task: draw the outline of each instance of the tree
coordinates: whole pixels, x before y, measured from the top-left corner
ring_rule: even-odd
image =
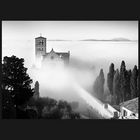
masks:
[[[115,72],[114,68],[114,64],[112,62],[109,68],[109,73],[107,75],[107,84],[111,95],[113,95],[113,80]]]
[[[114,76],[113,83],[113,97],[114,101],[112,101],[116,104],[119,104],[120,102],[120,77],[119,70],[117,69]]]
[[[122,61],[120,69],[120,90],[121,96],[120,100],[121,98],[120,102],[126,101],[125,100],[126,86],[126,68],[125,63],[126,62]]]
[[[137,84],[138,70],[136,65],[135,65],[132,72],[131,81],[131,98],[134,98],[138,96],[137,89]]]
[[[7,91],[9,95],[7,98],[8,99],[3,99],[9,101],[11,100],[12,104],[12,106],[16,108],[21,105],[26,104],[26,103],[33,95],[34,90],[32,88],[31,90],[31,85],[32,81],[27,73],[27,68],[24,67],[24,60],[23,58],[19,59],[19,58],[13,55],[14,56],[9,57],[5,56],[3,60],[2,67],[2,85],[1,83],[2,90],[4,95],[5,92],[3,91]],[[6,97],[3,96],[4,98]]]
[[[94,91],[99,99],[102,100],[103,100],[104,90],[104,83],[105,81],[104,76],[103,69],[101,69],[100,72],[99,76],[97,77],[94,83],[94,87],[93,85]]]
[[[138,70],[137,83],[137,95],[139,98],[139,91],[140,93],[139,88],[139,70]]]
[[[97,96],[99,93],[99,77],[97,75],[97,79],[96,77],[93,87],[93,89]]]
[[[8,90],[1,90],[2,100],[2,118],[8,118],[6,119],[11,118],[16,118],[16,108],[14,106],[14,102],[13,104],[12,98]]]
[[[131,91],[130,84],[131,74],[132,74],[131,70],[127,70],[129,71],[126,71],[126,89],[125,100],[130,100],[131,98]]]
[[[65,101],[61,100],[57,101],[53,99],[49,98],[40,98],[36,100],[34,100],[35,102],[34,106],[35,105],[37,107],[38,113],[38,118],[51,119],[79,119],[80,117],[81,116],[77,113],[72,111],[72,109],[69,103]]]
[[[34,98],[37,99],[39,98],[39,82],[37,81],[36,80],[35,85],[34,92],[35,90],[34,94]]]
[[[100,84],[101,85],[100,90],[103,96],[104,92],[104,85],[105,81],[103,69],[101,69],[100,72],[99,76]]]

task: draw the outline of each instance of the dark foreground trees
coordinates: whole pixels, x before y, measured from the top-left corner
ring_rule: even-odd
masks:
[[[36,109],[37,114],[37,118],[40,119],[80,119],[80,117],[79,113],[74,112],[71,107],[69,103],[65,101],[61,100],[58,101],[54,99],[46,97],[40,97],[37,99],[31,98],[31,99],[28,105],[29,105],[29,108],[34,108],[35,111]]]
[[[24,67],[24,59],[22,58],[20,59],[15,56],[7,57],[8,56],[4,57],[2,65],[2,82],[1,86],[2,92],[2,110],[3,118],[14,118],[18,116],[16,116],[17,111],[21,106],[25,105],[28,100],[32,97],[34,92],[31,86],[32,81],[27,73],[27,68]],[[12,111],[12,113],[8,113]]]
[[[1,86],[2,92],[2,118],[6,119],[10,118],[27,119],[37,119],[41,118],[50,119],[64,119],[62,118],[77,119],[81,116],[77,113],[73,112],[71,106],[65,101],[59,101],[59,102],[53,99],[47,98],[39,98],[39,84],[40,83],[36,82],[36,93],[34,97],[34,89],[31,88],[31,85],[32,81],[27,73],[27,68],[24,67],[24,59],[13,56],[9,57],[5,56],[3,60],[2,67],[2,82]]]

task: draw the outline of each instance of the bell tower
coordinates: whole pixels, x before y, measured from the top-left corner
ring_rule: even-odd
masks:
[[[41,36],[36,38],[35,39],[35,54],[36,58],[40,58],[42,56],[46,54],[46,38],[45,38]]]

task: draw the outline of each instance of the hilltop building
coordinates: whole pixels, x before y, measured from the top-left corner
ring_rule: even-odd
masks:
[[[120,110],[121,110],[120,114],[121,112],[120,117],[123,119],[138,119],[139,118],[138,115],[138,107],[139,103],[138,99],[139,101],[138,97],[133,99],[132,99],[124,102],[120,104]]]
[[[40,37],[35,38],[35,55],[37,62],[38,60],[40,61],[44,64],[53,64],[60,63],[66,65],[69,63],[70,53],[70,51],[66,52],[58,52],[54,51],[53,47],[52,50],[49,52],[47,52],[47,47],[46,43],[47,45],[46,40],[48,40],[44,37],[40,36]]]

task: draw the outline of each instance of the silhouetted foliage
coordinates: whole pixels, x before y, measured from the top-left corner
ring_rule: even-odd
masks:
[[[101,69],[100,72],[99,76],[97,77],[94,83],[94,84],[93,88],[95,93],[96,93],[98,99],[99,98],[101,100],[103,100],[104,90],[104,83],[105,81],[104,76],[103,69]]]
[[[137,84],[138,70],[136,65],[135,65],[132,72],[131,81],[131,85],[130,83],[131,87],[131,98],[134,98],[138,96],[137,89]]]
[[[121,99],[120,92],[120,77],[119,70],[117,69],[114,76],[113,83],[113,99],[114,99],[113,103],[118,104],[120,103],[120,97]]]
[[[138,70],[136,64],[134,67],[132,73],[131,70],[126,70],[125,62],[123,61],[122,61],[120,69],[120,74],[118,69],[117,69],[114,76],[113,85],[113,101],[112,103],[118,104],[124,101],[132,99],[136,97],[138,97]]]
[[[125,63],[126,62],[122,61],[120,69],[120,85],[121,99],[120,97],[121,101],[120,102],[126,101],[125,100],[125,98],[126,94],[125,96],[126,92],[126,85],[127,87],[126,82],[126,68]]]
[[[109,68],[109,73],[107,75],[107,84],[111,95],[113,95],[113,80],[115,72],[114,68],[114,64],[112,62]]]
[[[107,88],[104,94],[104,96],[102,96],[103,91],[104,77],[103,70],[100,70],[100,74],[99,75],[96,79],[94,83],[93,89],[97,96],[101,101],[110,103],[113,105],[117,105],[122,102],[129,100],[130,100],[139,96],[139,70],[138,70],[136,65],[134,66],[133,71],[129,70],[126,69],[126,66],[124,61],[122,61],[121,64],[120,69],[120,73],[118,68],[115,72],[114,68],[114,64],[112,62],[109,68],[109,71],[107,75]],[[107,91],[108,89],[109,91],[109,92]],[[110,101],[111,98],[111,103]],[[104,97],[104,101],[103,99]]]
[[[139,71],[138,69],[138,73],[137,82],[137,94],[138,98],[140,94],[139,91],[140,93],[139,86],[139,74],[140,76]]]
[[[127,70],[129,71],[126,71],[126,89],[125,100],[130,100],[131,98],[131,91],[130,84],[131,74],[131,70]]]
[[[80,115],[77,113],[72,111],[72,109],[70,105],[71,104],[67,102],[62,100],[57,101],[51,98],[45,97],[41,97],[43,98],[39,98],[35,100],[34,98],[31,99],[28,105],[37,109],[38,117],[39,119],[43,118],[41,119],[76,119],[80,118]]]
[[[21,105],[26,104],[27,101],[32,97],[33,93],[33,89],[31,89],[31,85],[32,81],[27,73],[27,68],[24,67],[24,60],[23,58],[19,59],[18,57],[14,56],[9,57],[5,56],[3,60],[2,67],[2,84],[1,84],[3,96],[3,101],[9,102],[9,105],[11,104],[11,107],[17,109],[17,107]],[[6,112],[10,111],[10,108],[5,109],[4,105],[3,107],[3,111],[5,110]],[[3,103],[3,105],[5,104],[7,105],[8,103]],[[7,95],[9,96],[5,96],[5,92]],[[12,114],[9,116],[13,116]],[[5,117],[7,116],[2,116]],[[9,117],[8,115],[7,117]]]
[[[6,119],[11,118],[16,118],[16,107],[15,109],[14,105],[10,92],[7,90],[3,90],[2,88],[1,92],[2,96],[2,118],[8,118]]]
[[[33,109],[28,109],[24,110],[19,108],[16,109],[17,119],[37,119],[38,117],[37,112]]]
[[[80,119],[81,118],[79,113],[72,112],[74,113],[69,113],[69,119]]]

